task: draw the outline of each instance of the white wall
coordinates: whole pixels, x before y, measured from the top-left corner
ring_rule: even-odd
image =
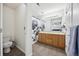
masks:
[[[4,5],[3,8],[3,36],[8,36],[9,35],[10,36],[13,41],[14,39],[15,30],[14,32],[15,25],[15,11],[12,9]]]
[[[32,15],[31,6],[28,4],[20,4],[20,6],[16,8],[16,16],[15,25],[16,23],[15,28],[15,37],[16,39],[15,40],[17,44],[17,47],[21,49],[26,55],[32,55]],[[25,31],[24,29],[25,26]]]
[[[26,6],[24,4],[20,4],[16,9],[16,14],[15,27],[15,40],[17,44],[17,47],[20,49],[24,52],[25,52],[25,45],[26,41],[25,43],[24,30],[24,24],[25,18],[26,14],[25,16]]]
[[[26,29],[25,30],[25,34],[26,46],[26,55],[32,55],[32,13],[31,4],[30,3],[25,6],[27,7],[26,10],[27,10],[26,13],[25,25]]]

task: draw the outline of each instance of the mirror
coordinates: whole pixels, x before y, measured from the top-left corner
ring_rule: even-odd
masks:
[[[62,31],[61,27],[62,25],[62,17],[58,17],[51,19],[51,30],[54,31]]]

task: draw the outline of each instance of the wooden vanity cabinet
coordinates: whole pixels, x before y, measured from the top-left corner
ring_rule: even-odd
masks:
[[[60,48],[65,49],[65,35],[55,34],[51,34],[43,33],[39,33],[38,37],[38,41],[42,43],[54,46]]]

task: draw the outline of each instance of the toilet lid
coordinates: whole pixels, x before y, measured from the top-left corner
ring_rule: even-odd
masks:
[[[4,43],[3,44],[3,49],[5,46],[5,48],[12,45],[12,42],[6,42]]]

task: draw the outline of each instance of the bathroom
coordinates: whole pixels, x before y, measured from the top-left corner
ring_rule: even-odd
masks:
[[[63,30],[63,25],[65,21],[64,16],[64,12],[66,11],[64,11],[66,4],[65,2],[65,4],[63,3],[61,4],[60,2],[59,4],[57,3],[53,4],[55,3],[48,4],[50,3],[43,4],[45,3],[33,3],[29,4],[31,5],[30,7],[23,3],[4,3],[3,6],[3,55],[6,56],[11,56],[22,55],[20,56],[29,55],[27,54],[32,55],[33,53],[33,49],[36,49],[32,47],[34,46],[33,45],[37,43],[39,36],[38,37],[40,31],[41,32],[47,32],[51,33],[54,32],[54,33],[57,31],[53,31],[53,28],[51,27],[55,27],[53,26],[54,22],[53,23],[54,19],[53,21],[54,18],[57,25],[54,25],[58,27],[54,28],[55,29],[60,30],[55,34],[60,34],[65,35],[62,33],[66,30],[61,31],[61,26]],[[32,41],[31,39],[31,35],[29,34],[33,34],[32,37]],[[31,28],[35,30],[32,30],[32,33],[29,33],[31,32]],[[25,19],[32,19],[28,21],[28,20]],[[30,9],[31,8],[30,12],[28,9]],[[31,21],[32,22],[32,24],[31,26]],[[33,28],[37,27],[36,28],[36,29]],[[40,44],[42,44],[41,41]],[[33,24],[34,23],[35,23],[37,24]],[[48,45],[50,46],[49,43]],[[13,52],[16,51],[15,53]],[[39,56],[38,53],[37,55]],[[45,14],[44,12],[45,10]],[[46,12],[47,10],[47,14]],[[29,21],[29,25],[28,24]],[[28,26],[30,25],[30,27]],[[49,55],[51,55],[50,53]],[[55,6],[57,7],[54,7]],[[39,10],[36,10],[37,9]],[[30,31],[29,30],[30,28]],[[30,39],[27,39],[28,38]]]
[[[38,4],[33,4],[32,7],[32,12],[33,10],[32,15],[32,41],[33,39],[32,50],[33,56],[62,56],[73,55],[74,53],[74,52],[70,52],[69,48],[71,48],[71,51],[73,51],[73,50],[70,46],[71,46],[75,43],[71,44],[70,41],[70,40],[72,41],[71,39],[75,40],[74,39],[70,37],[72,36],[71,32],[70,32],[72,27],[75,26],[75,28],[78,24],[79,26],[79,23],[77,21],[79,21],[79,16],[78,18],[79,12],[79,4],[77,3],[49,3],[51,4],[47,3],[43,4],[45,3],[36,3]],[[76,17],[76,20],[75,19]],[[75,51],[75,48],[74,50]]]
[[[0,45],[1,49],[0,52],[1,50],[1,55],[4,56],[26,56],[27,55],[28,56],[33,54],[31,54],[32,50],[32,38],[31,40],[32,36],[31,38],[32,24],[31,26],[32,22],[31,24],[32,19],[31,4],[29,3],[1,3],[0,7],[2,8],[0,8],[1,14],[0,12],[1,17],[0,22],[1,20],[0,26],[1,24],[0,31],[1,32],[0,35],[1,37],[0,38],[1,42],[0,40],[1,44],[1,47]],[[30,24],[30,28],[29,26]]]
[[[1,7],[0,12],[2,16],[2,20],[1,19],[0,22],[2,21],[2,26],[0,23],[0,29],[1,34],[0,35],[2,40],[0,42],[2,42],[0,46],[1,48],[1,55],[6,56],[65,56],[72,55],[73,52],[71,52],[73,46],[70,46],[74,44],[69,45],[70,43],[70,40],[73,43],[71,39],[73,38],[71,37],[73,37],[71,33],[73,33],[70,28],[74,26],[75,26],[79,25],[78,20],[79,22],[79,16],[78,18],[79,12],[79,3],[2,3],[0,6]],[[69,49],[70,47],[70,51]]]
[[[38,4],[33,4],[33,12],[32,16],[33,14],[32,20],[33,18],[32,23],[32,27],[35,27],[33,26],[37,24],[38,25],[34,28],[36,29],[31,28],[34,29],[31,31],[34,31],[32,35],[33,38],[32,39],[36,41],[33,41],[33,51],[31,51],[35,54],[33,55],[50,55],[48,56],[54,55],[52,56],[57,55],[66,55],[64,51],[65,51],[65,33],[66,31],[64,23],[65,25],[65,14],[64,16],[65,12],[65,9],[67,4],[65,3],[58,3],[60,4],[56,3],[54,3],[48,4],[50,3],[45,4],[41,3],[36,3]],[[53,47],[51,52],[50,50],[51,46],[57,47],[57,48],[55,52],[53,49],[54,49]],[[60,41],[61,39],[62,42],[56,42],[59,40]],[[36,23],[34,23],[34,20],[38,22]],[[57,52],[58,49],[63,49],[59,51],[58,50]],[[48,47],[49,48],[46,48],[46,44]],[[59,36],[58,37],[58,38],[55,37]],[[39,49],[39,51],[36,50]],[[45,51],[42,50],[46,49],[45,50]],[[42,53],[39,52],[42,51]],[[36,35],[35,37],[33,36]],[[54,42],[49,42],[52,41]],[[42,45],[45,44],[44,46]],[[47,52],[50,51],[49,53]],[[34,38],[36,39],[33,39]]]
[[[24,4],[19,4],[15,3],[11,4],[7,3],[4,3],[3,6],[3,55],[6,56],[25,56],[25,45],[24,32],[24,23],[25,19],[24,21],[25,15],[25,9],[26,11],[25,6]]]

